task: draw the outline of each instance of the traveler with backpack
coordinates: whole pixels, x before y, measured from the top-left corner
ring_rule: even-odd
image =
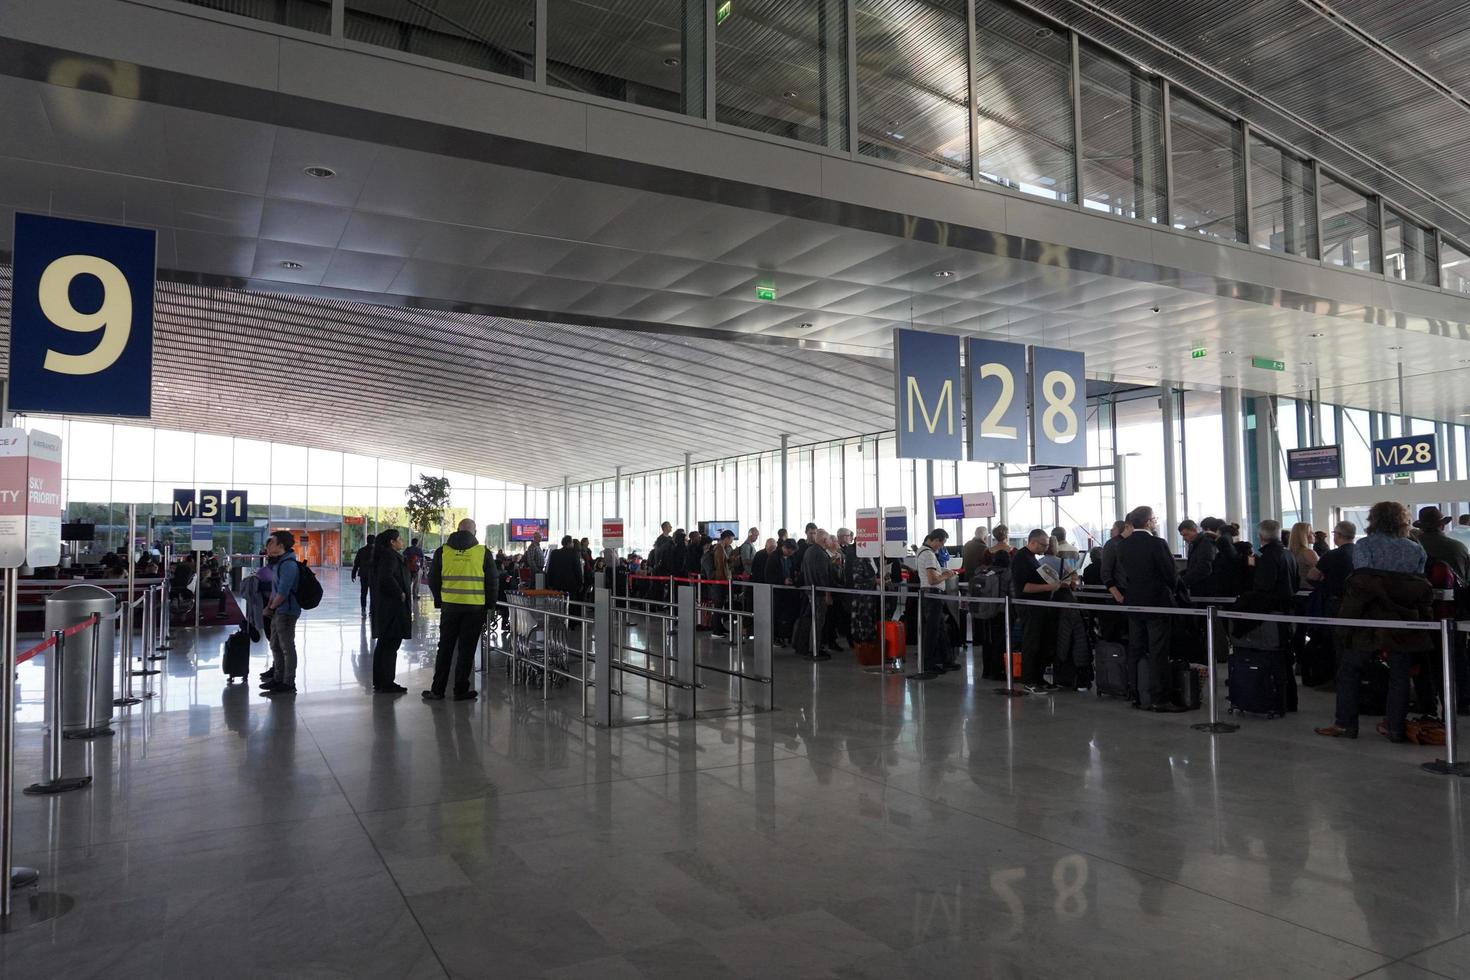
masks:
[[[296,693],[296,674],[298,658],[295,641],[295,628],[302,609],[296,593],[301,576],[300,569],[294,550],[295,539],[291,532],[277,529],[266,540],[266,552],[273,575],[271,598],[265,610],[270,614],[270,644],[273,660],[272,677],[261,684],[261,696],[292,695]]]
[[[371,611],[372,631],[375,637],[372,660],[373,674],[373,690],[375,694],[406,694],[407,688],[396,683],[396,657],[401,642],[411,637],[412,629],[409,609],[411,586],[401,552],[404,546],[402,538],[397,529],[390,528],[380,533],[375,544],[373,593]]]
[[[441,609],[440,636],[431,689],[421,693],[425,701],[444,700],[452,665],[454,678],[453,697],[455,701],[474,700],[478,694],[470,685],[476,646],[484,630],[488,610],[494,607],[497,597],[498,573],[491,555],[475,538],[475,522],[467,518],[460,521],[456,530],[433,555],[428,576],[435,607]]]

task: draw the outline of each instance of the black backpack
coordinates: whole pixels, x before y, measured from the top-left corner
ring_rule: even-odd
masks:
[[[298,578],[296,586],[296,599],[302,609],[315,609],[323,599],[323,589],[314,572],[309,565],[303,562],[298,562]]]

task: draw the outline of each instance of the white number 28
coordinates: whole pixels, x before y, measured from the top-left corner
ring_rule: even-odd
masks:
[[[87,333],[102,331],[101,336],[93,350],[84,354],[69,354],[48,349],[44,363],[45,370],[68,375],[92,375],[106,370],[116,362],[126,347],[130,334],[133,316],[131,292],[125,276],[116,265],[100,257],[74,254],[54,259],[43,272],[39,284],[39,304],[44,315],[55,325],[70,332]],[[84,313],[75,309],[69,296],[71,283],[80,275],[93,275],[102,283],[103,299],[96,312]]]

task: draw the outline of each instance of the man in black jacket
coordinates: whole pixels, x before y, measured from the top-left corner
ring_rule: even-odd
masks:
[[[360,594],[362,616],[366,617],[368,610],[368,605],[370,586],[373,576],[373,555],[376,535],[370,533],[366,538],[366,544],[356,552],[351,570],[351,579],[360,581]]]
[[[1214,540],[1193,521],[1186,519],[1178,527],[1181,537],[1186,543],[1187,565],[1181,577],[1182,581],[1192,594],[1203,596],[1209,594],[1208,590],[1214,575],[1214,566],[1217,550]]]
[[[832,561],[828,551],[829,537],[825,531],[814,529],[808,547],[801,554],[800,565],[803,586],[817,590],[809,594],[808,609],[803,611],[795,626],[793,637],[798,654],[810,660],[828,660],[832,658],[822,648],[826,618],[834,594],[825,590],[836,585]],[[813,649],[812,636],[817,637],[817,647]],[[814,618],[816,627],[811,626]]]
[[[1158,522],[1151,507],[1137,507],[1127,518],[1133,531],[1118,544],[1114,582],[1105,583],[1111,588],[1121,588],[1125,604],[1135,606],[1173,607],[1178,574],[1167,542],[1157,536]],[[1152,711],[1165,712],[1185,710],[1173,704],[1168,696],[1170,623],[1168,616],[1133,614],[1129,616],[1128,667],[1131,681],[1138,687],[1138,703]],[[1145,659],[1148,663],[1148,691],[1142,690],[1137,681],[1138,664]]]
[[[561,546],[550,553],[547,559],[546,588],[564,592],[574,599],[579,599],[584,591],[585,583],[585,568],[582,556],[570,534],[561,538]]]

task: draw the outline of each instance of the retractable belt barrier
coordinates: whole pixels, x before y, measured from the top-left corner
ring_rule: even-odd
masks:
[[[996,690],[997,695],[1024,696],[1027,692],[1015,689],[1010,665],[1012,611],[1017,606],[1139,616],[1183,617],[1206,620],[1207,697],[1209,721],[1191,726],[1197,730],[1218,734],[1236,731],[1239,726],[1219,722],[1216,700],[1216,622],[1221,619],[1363,629],[1389,629],[1440,633],[1443,677],[1443,704],[1446,758],[1421,765],[1428,772],[1470,776],[1470,764],[1457,760],[1456,690],[1453,639],[1454,632],[1470,632],[1470,622],[1440,621],[1406,621],[1304,616],[1259,612],[1237,612],[1216,608],[1236,601],[1231,597],[1202,597],[1190,601],[1205,603],[1205,608],[1130,605],[1114,602],[1060,603],[1051,600],[1017,599],[1010,596],[995,597],[952,595],[921,586],[917,630],[918,673],[909,675],[911,679],[927,679],[935,675],[923,671],[923,598],[953,604],[962,608],[975,605],[1004,605],[1005,688]],[[833,594],[870,596],[876,598],[908,598],[903,594],[822,586],[821,591]],[[1112,598],[1109,592],[1086,593],[1086,599]],[[817,587],[787,587],[811,593],[815,599]]]

